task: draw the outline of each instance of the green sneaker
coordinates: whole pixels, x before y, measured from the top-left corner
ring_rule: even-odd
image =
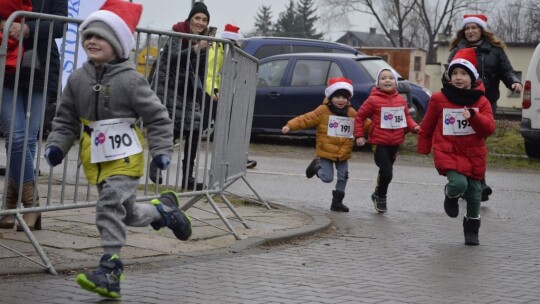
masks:
[[[121,298],[120,291],[120,282],[124,280],[123,271],[123,264],[117,254],[109,255],[111,254],[104,254],[101,259],[97,270],[90,272],[78,274],[76,281],[80,287],[88,291],[96,293],[104,297],[115,299]]]
[[[189,239],[192,234],[191,220],[189,216],[179,208],[179,199],[175,191],[165,191],[161,193],[160,198],[152,200],[152,204],[156,207],[162,216],[161,220],[151,223],[154,230],[159,230],[164,227],[167,227],[172,230],[175,236],[179,239],[184,241]],[[165,205],[169,211],[168,212],[164,210],[163,205]]]

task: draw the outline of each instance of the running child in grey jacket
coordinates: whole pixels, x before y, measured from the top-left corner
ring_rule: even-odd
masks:
[[[79,134],[82,126],[84,130],[80,140],[81,150],[80,155],[86,177],[90,183],[96,184],[99,194],[96,209],[96,222],[104,252],[97,270],[77,275],[77,282],[82,288],[109,298],[120,298],[120,282],[123,277],[123,265],[120,259],[121,248],[126,244],[126,226],[144,227],[150,225],[156,230],[166,227],[170,228],[178,239],[187,240],[191,235],[191,220],[179,207],[179,199],[175,192],[165,192],[151,204],[135,202],[137,185],[144,172],[144,153],[142,147],[143,138],[137,123],[141,118],[147,128],[149,149],[154,164],[164,171],[169,165],[173,149],[172,142],[173,125],[166,108],[151,89],[146,79],[136,71],[133,63],[127,60],[134,45],[133,33],[142,13],[142,5],[118,0],[108,0],[101,9],[91,14],[80,26],[84,50],[90,59],[70,76],[59,104],[45,151],[45,158],[52,167],[60,164]]]

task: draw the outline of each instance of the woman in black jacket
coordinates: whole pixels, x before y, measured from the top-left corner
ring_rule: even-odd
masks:
[[[208,41],[177,37],[170,37],[162,49],[159,62],[153,73],[152,87],[156,89],[157,96],[165,103],[174,122],[174,140],[185,139],[182,167],[183,176],[181,185],[183,189],[194,190],[203,190],[203,183],[196,183],[193,173],[195,161],[197,153],[202,116],[201,109],[203,98],[211,98],[205,95],[203,82],[206,66],[206,56]],[[181,33],[203,35],[207,34],[210,15],[205,4],[197,1],[192,8],[187,19],[172,26],[173,31]],[[150,177],[153,182],[157,182],[156,173],[157,168],[151,162]]]
[[[505,43],[487,28],[487,18],[485,15],[477,14],[475,15],[465,15],[462,23],[462,27],[457,33],[455,38],[451,41],[450,46],[451,51],[448,60],[449,63],[459,49],[473,47],[476,53],[478,65],[477,69],[485,87],[485,94],[491,105],[494,117],[497,109],[497,102],[500,96],[499,85],[502,80],[507,88],[517,93],[521,92],[523,87],[514,70],[506,54],[506,47]],[[482,201],[487,201],[492,193],[492,189],[482,179]]]

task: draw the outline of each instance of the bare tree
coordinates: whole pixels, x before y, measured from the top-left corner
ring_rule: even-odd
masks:
[[[462,13],[466,11],[480,12],[492,1],[488,0],[407,0],[400,1],[394,0],[377,1],[373,0],[326,0],[322,5],[328,10],[323,15],[327,21],[334,20],[339,16],[347,16],[351,12],[356,12],[368,14],[374,16],[383,31],[396,47],[411,46],[412,43],[427,50],[427,63],[436,62],[436,47],[438,43],[438,33],[449,34],[453,24],[462,18]],[[396,29],[398,33],[398,41],[394,41],[391,29]]]
[[[336,18],[343,20],[342,16],[346,16],[352,12],[358,12],[368,14],[374,16],[378,23],[384,33],[395,47],[402,47],[406,46],[406,40],[403,35],[405,29],[408,25],[408,20],[413,9],[414,0],[393,0],[389,1],[365,0],[326,0],[322,4],[327,10],[323,17],[330,22],[335,23]],[[393,29],[397,29],[397,38],[394,34]],[[350,25],[350,20],[347,19],[345,24]]]
[[[539,36],[538,25],[540,24],[538,8],[540,10],[540,5],[537,0],[514,0],[507,5],[499,7],[494,15],[493,21],[489,23],[492,30],[503,40],[507,42],[518,42],[531,43],[538,42]]]

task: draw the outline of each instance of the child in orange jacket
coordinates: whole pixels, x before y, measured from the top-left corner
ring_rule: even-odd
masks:
[[[337,180],[335,190],[332,192],[333,196],[331,207],[331,211],[348,212],[349,208],[343,203],[348,176],[348,159],[351,157],[353,145],[353,123],[356,112],[352,107],[350,103],[350,99],[353,95],[353,90],[352,81],[342,77],[328,79],[328,86],[325,90],[325,98],[322,105],[316,108],[315,110],[292,119],[282,129],[282,133],[285,134],[291,131],[316,127],[316,157],[310,164],[306,170],[306,175],[309,179],[316,175],[325,183],[329,183],[333,181],[334,173],[333,168],[335,164],[337,172]]]

